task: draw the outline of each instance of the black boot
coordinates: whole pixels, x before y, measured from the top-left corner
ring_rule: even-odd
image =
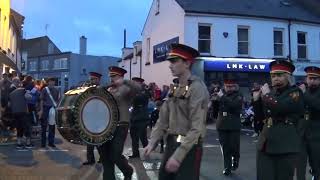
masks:
[[[233,171],[237,170],[239,165],[239,162],[236,160],[234,160],[232,164],[232,169],[231,167],[232,171]]]
[[[227,176],[231,175],[231,170],[227,168],[223,170],[223,173],[226,177]]]

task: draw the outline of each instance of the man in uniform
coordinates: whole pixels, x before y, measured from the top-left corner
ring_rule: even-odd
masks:
[[[94,147],[94,145],[87,144],[87,161],[82,164],[85,165],[91,165],[95,164]],[[90,84],[88,85],[93,86],[99,86],[100,84],[101,76],[103,76],[99,73],[95,72],[89,72],[89,78]],[[97,162],[100,163],[100,160]]]
[[[260,91],[253,92],[254,103],[262,103],[266,114],[265,124],[258,140],[257,167],[257,180],[293,180],[295,164],[295,162],[300,152],[301,146],[301,141],[304,131],[303,123],[304,105],[303,95],[301,91],[297,86],[293,86],[292,73],[295,68],[293,64],[287,61],[281,60],[270,62],[270,70],[272,86],[272,91],[267,83],[263,85]]]
[[[111,84],[107,90],[112,94],[116,101],[119,109],[120,118],[116,129],[113,135],[113,139],[103,144],[98,148],[103,166],[104,170],[103,175],[103,180],[115,180],[115,164],[121,170],[124,175],[124,180],[130,180],[132,176],[133,172],[133,168],[128,164],[126,157],[122,155],[125,141],[127,136],[129,125],[130,115],[129,111],[132,101],[132,97],[134,97],[137,92],[141,90],[141,87],[138,83],[131,80],[124,80],[124,75],[127,71],[119,67],[111,66],[109,68],[109,76],[111,80]]]
[[[213,99],[219,101],[219,108],[218,117],[216,125],[218,132],[219,136],[219,140],[222,148],[224,160],[224,167],[223,174],[227,176],[231,174],[231,170],[235,170],[238,168],[240,155],[240,128],[241,126],[240,115],[242,107],[242,97],[238,91],[239,88],[234,79],[224,79],[224,91],[220,90]]]
[[[144,150],[144,153],[147,157],[156,146],[158,141],[165,135],[167,135],[167,143],[164,154],[162,163],[159,172],[159,180],[198,180],[200,173],[200,166],[202,154],[202,141],[205,135],[206,125],[206,116],[208,108],[209,96],[206,86],[200,78],[191,74],[191,67],[199,53],[198,51],[188,46],[180,44],[172,44],[171,50],[167,59],[171,62],[169,67],[173,76],[179,77],[179,83],[171,89],[167,99],[163,104],[160,110],[159,118],[153,131],[152,132],[150,141],[148,145]]]
[[[309,158],[309,162],[311,167],[314,180],[320,180],[320,157],[319,153],[320,149],[320,131],[319,133],[320,125],[320,68],[312,66],[304,68],[307,75],[306,81],[307,83],[307,87],[303,84],[299,86],[304,93],[305,101],[306,112],[305,110],[305,119],[307,122],[306,136],[307,146],[307,150]]]
[[[148,103],[149,97],[145,89],[144,88],[134,97],[132,105],[133,108],[131,113],[130,124],[130,134],[132,141],[132,155],[128,157],[131,158],[138,158],[140,157],[139,148],[139,138],[144,148],[148,145],[147,132],[147,126],[149,122],[148,107]],[[143,87],[144,79],[137,77],[133,77],[132,80],[138,82]]]

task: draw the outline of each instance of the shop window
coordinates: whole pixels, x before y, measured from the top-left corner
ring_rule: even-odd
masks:
[[[240,26],[242,27],[238,27],[238,55],[243,56],[249,56],[249,29],[248,27],[244,27]]]
[[[273,33],[274,41],[274,56],[276,57],[280,57],[278,56],[282,57],[283,55],[283,30],[279,29],[275,29]]]
[[[307,40],[306,42],[307,33],[305,32],[298,32],[297,35],[298,52],[298,59],[307,59]]]
[[[211,25],[199,25],[198,28],[198,49],[200,53],[209,54],[211,53]]]

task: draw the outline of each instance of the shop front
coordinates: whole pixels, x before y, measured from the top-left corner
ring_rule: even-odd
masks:
[[[209,85],[213,82],[219,82],[222,86],[223,79],[227,78],[231,78],[235,79],[238,83],[240,87],[240,91],[246,96],[250,96],[250,90],[253,83],[258,83],[260,84],[269,83],[270,79],[269,72],[269,63],[274,60],[270,59],[260,59],[238,58],[227,58],[205,57],[199,58],[204,61],[203,67],[204,69],[204,79],[207,85]]]

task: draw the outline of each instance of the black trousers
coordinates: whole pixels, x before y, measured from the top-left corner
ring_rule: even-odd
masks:
[[[133,156],[139,156],[139,140],[140,140],[144,148],[145,147],[148,145],[147,132],[147,126],[139,126],[137,127],[131,127],[130,130],[130,134],[132,141],[132,150]]]
[[[236,161],[240,162],[239,161],[240,157],[240,130],[234,130],[236,131],[230,130],[218,130],[219,140],[220,144],[222,148],[224,160],[224,168],[226,168],[231,169],[232,165],[232,158]]]
[[[104,170],[103,175],[103,180],[115,180],[115,164],[119,168],[124,175],[124,176],[129,175],[133,172],[133,168],[128,164],[128,161],[124,155],[122,155],[125,141],[127,136],[128,130],[128,125],[124,126],[118,126],[114,134],[114,138],[98,147],[98,149],[103,167]]]
[[[94,163],[95,162],[94,149],[95,146],[93,145],[87,144],[87,154],[86,152],[87,157],[87,161],[90,162]]]
[[[13,115],[14,117],[17,130],[17,137],[20,138],[22,138],[24,134],[26,136],[24,137],[31,138],[31,129],[32,123],[30,119],[27,115],[29,114],[27,113],[14,113]]]
[[[258,151],[257,156],[257,180],[293,180],[294,174],[295,162],[297,159],[297,155],[299,154],[294,153],[282,154],[274,155],[268,154],[264,152]]]
[[[168,135],[167,140],[167,146],[166,146],[162,162],[159,171],[159,180],[199,180],[200,172],[200,167],[202,155],[202,143],[200,142],[196,145],[194,145],[190,151],[188,153],[185,158],[181,163],[180,167],[176,173],[170,173],[165,170],[165,168],[166,164],[170,157],[174,154],[175,150],[179,147],[180,143],[176,142],[176,138],[173,136]]]

